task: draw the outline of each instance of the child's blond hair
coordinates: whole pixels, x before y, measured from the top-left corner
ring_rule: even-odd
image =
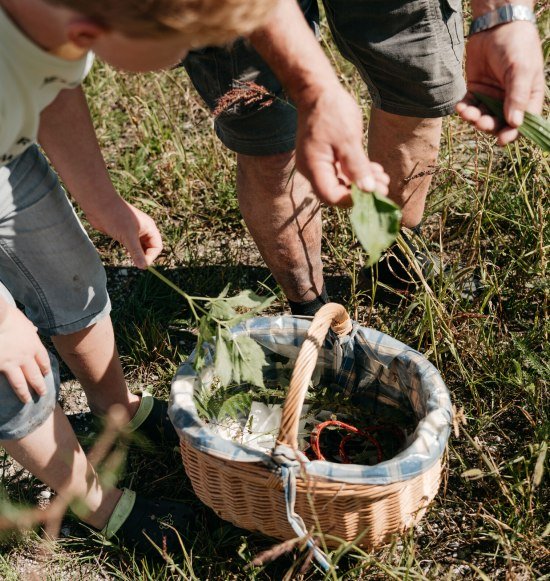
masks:
[[[221,45],[229,42],[239,36],[246,35],[265,22],[268,13],[277,0],[45,0],[51,4],[60,5],[90,17],[109,28],[131,37],[156,37],[171,33],[182,34],[188,36],[190,46]]]

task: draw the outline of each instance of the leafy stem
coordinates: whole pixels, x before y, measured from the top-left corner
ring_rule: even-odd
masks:
[[[216,297],[208,297],[192,296],[185,292],[153,267],[147,269],[180,295],[186,299],[198,325],[198,335],[193,364],[197,372],[206,365],[207,344],[215,344],[214,370],[221,384],[225,386],[232,382],[248,382],[259,386],[263,385],[262,367],[265,363],[265,357],[261,347],[245,334],[233,337],[231,331],[233,327],[254,316],[269,306],[276,296],[261,297],[248,290],[240,292],[237,296],[228,297],[229,285]],[[204,307],[199,303],[205,303]]]

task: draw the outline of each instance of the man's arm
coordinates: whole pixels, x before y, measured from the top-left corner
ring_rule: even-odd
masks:
[[[318,197],[329,204],[350,205],[350,198],[348,185],[351,181],[366,190],[387,194],[389,179],[380,165],[369,161],[364,151],[362,117],[361,112],[356,102],[341,86],[329,62],[303,16],[295,0],[280,0],[270,17],[270,23],[254,32],[250,38],[253,45],[272,69],[297,107],[298,113],[298,126],[296,156],[297,169],[309,179]]]
[[[51,105],[42,112],[39,134],[39,142],[74,198],[86,215],[92,226],[122,243],[128,251],[137,267],[144,268],[151,264],[162,250],[162,242],[160,234],[153,220],[147,215],[122,199],[113,186],[100,151],[84,94],[80,88],[62,91]]]
[[[466,44],[466,75],[468,90],[466,97],[457,105],[456,110],[463,119],[471,123],[478,129],[496,134],[501,145],[511,142],[519,136],[517,129],[523,121],[524,112],[541,113],[545,87],[541,43],[536,25],[530,22],[515,21],[496,26],[487,30],[471,35]],[[504,100],[505,125],[487,112],[474,97],[473,92],[482,93]],[[474,19],[510,2],[504,0],[472,0],[472,15]],[[513,4],[520,4],[534,9],[534,2],[530,0],[514,0]]]

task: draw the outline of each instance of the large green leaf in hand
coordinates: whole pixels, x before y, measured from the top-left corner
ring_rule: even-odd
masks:
[[[366,192],[353,185],[351,194],[353,202],[353,206],[350,216],[351,222],[357,238],[368,255],[368,266],[372,265],[378,261],[381,255],[395,240],[398,234],[401,220],[401,210],[396,204],[386,197],[373,192]]]

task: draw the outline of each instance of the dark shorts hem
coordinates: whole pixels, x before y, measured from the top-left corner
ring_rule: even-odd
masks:
[[[33,420],[16,429],[4,431],[0,429],[0,440],[12,441],[13,440],[19,440],[29,435],[45,423],[46,421],[54,411],[57,404],[55,401],[51,407],[43,408],[42,407],[40,415],[33,418]]]
[[[333,38],[343,57],[354,64],[368,87],[374,107],[398,115],[423,118],[440,118],[453,113],[455,105],[465,92],[462,67],[464,43],[460,0],[391,0],[372,2],[361,0],[324,0],[325,12]],[[215,122],[217,135],[230,150],[247,155],[258,156],[287,152],[295,148],[296,111],[290,111],[280,106],[279,97],[285,98],[283,89],[271,70],[247,42],[238,41],[230,50],[211,49],[190,52],[184,64],[195,86],[212,111],[220,98],[237,86],[252,82],[265,88],[267,92],[277,97],[275,104],[266,108],[262,102],[234,106],[231,115],[221,115]],[[319,16],[316,0],[300,0],[300,4],[312,29],[317,29]]]
[[[455,106],[462,98],[457,98],[445,104],[432,108],[416,107],[412,107],[400,104],[394,104],[386,102],[383,105],[375,107],[381,110],[392,114],[410,117],[425,118],[439,118],[454,114],[455,110]]]
[[[295,149],[296,141],[294,137],[281,141],[275,142],[268,141],[264,143],[251,142],[237,139],[225,135],[220,131],[216,131],[217,135],[222,143],[229,149],[235,153],[250,156],[264,156],[273,155],[290,152]]]

